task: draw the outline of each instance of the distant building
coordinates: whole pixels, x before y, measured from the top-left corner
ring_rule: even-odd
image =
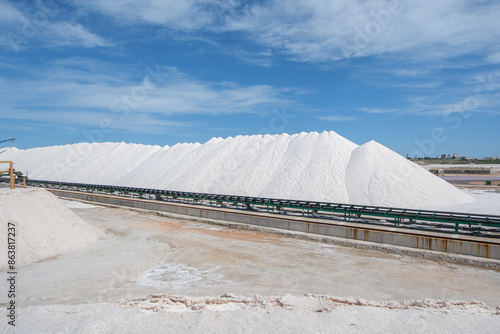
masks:
[[[441,159],[452,159],[452,155],[450,154],[441,154]]]
[[[485,157],[484,160],[500,160],[500,157]]]
[[[454,154],[453,154],[452,158],[455,159],[461,158],[460,157],[460,155],[456,153]]]

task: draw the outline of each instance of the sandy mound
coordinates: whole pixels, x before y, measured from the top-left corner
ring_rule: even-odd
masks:
[[[7,249],[7,222],[16,223],[16,265],[20,266],[29,264],[83,247],[97,240],[102,234],[98,229],[89,225],[78,217],[52,194],[42,189],[15,190],[5,189],[0,189],[0,223],[2,227],[0,231],[0,249]],[[5,258],[0,264],[3,270],[6,266]]]

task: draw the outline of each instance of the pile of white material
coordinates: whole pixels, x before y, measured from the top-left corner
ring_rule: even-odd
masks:
[[[350,202],[358,204],[373,204],[383,206],[399,206],[410,207],[458,204],[472,202],[471,197],[423,168],[373,140],[353,150],[347,167],[346,182]]]
[[[374,142],[359,146],[333,132],[294,134],[243,136],[230,137],[226,139],[214,138],[203,144],[178,144],[171,147],[150,146],[120,143],[87,143],[22,150],[10,149],[0,154],[0,160],[14,160],[17,169],[27,173],[34,179],[116,185],[185,191],[333,202],[404,207],[421,207],[458,204],[474,201],[471,197],[392,151]]]
[[[76,215],[53,195],[42,189],[31,189],[27,190],[19,189],[12,190],[8,189],[0,189],[0,245],[0,249],[7,249],[8,222],[15,224],[16,256],[16,267],[33,263],[83,247],[97,240],[103,234],[96,228],[89,225]],[[1,261],[1,269],[5,269],[6,261]]]

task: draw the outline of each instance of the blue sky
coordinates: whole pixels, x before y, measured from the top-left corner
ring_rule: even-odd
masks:
[[[431,0],[349,1],[303,0],[241,1],[233,0],[193,0],[181,1],[159,0],[86,0],[0,1],[0,139],[17,136],[16,147],[23,148],[93,141],[121,141],[147,144],[172,145],[178,142],[205,142],[211,138],[253,134],[332,130],[358,144],[374,139],[401,154],[436,156],[441,153],[457,153],[467,156],[500,156],[500,1]]]

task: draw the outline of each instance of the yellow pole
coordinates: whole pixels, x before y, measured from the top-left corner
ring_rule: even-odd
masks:
[[[14,170],[13,167],[13,161],[0,161],[0,163],[6,163],[10,164],[9,172],[10,176],[10,188],[13,189],[15,188]]]
[[[14,174],[13,163],[11,160],[10,165],[10,188],[13,189],[15,188],[15,181]]]

